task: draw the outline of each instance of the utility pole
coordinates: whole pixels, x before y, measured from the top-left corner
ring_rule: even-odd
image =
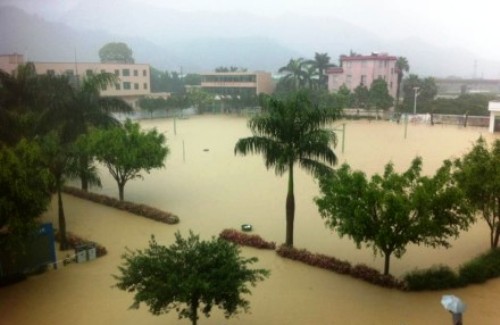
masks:
[[[414,91],[414,110],[413,114],[416,115],[417,99],[419,87],[413,87]]]

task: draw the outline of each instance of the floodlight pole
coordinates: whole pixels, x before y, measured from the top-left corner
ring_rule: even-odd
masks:
[[[414,91],[414,110],[413,114],[416,115],[416,113],[417,99],[419,87],[413,87]]]

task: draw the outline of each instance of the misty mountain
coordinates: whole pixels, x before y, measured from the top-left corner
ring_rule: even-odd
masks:
[[[27,14],[19,9],[8,7],[0,7],[0,53],[20,52],[33,60],[44,61],[73,61],[76,49],[78,61],[98,61],[98,49],[107,43],[119,41],[127,43],[132,49],[137,62],[148,63],[160,69],[193,72],[213,70],[216,66],[236,66],[256,70],[276,71],[290,59],[299,57],[312,58],[315,52],[327,52],[334,63],[338,63],[338,57],[352,50],[358,53],[385,52],[398,56],[405,56],[409,61],[412,73],[428,76],[444,77],[449,75],[467,77],[500,77],[500,63],[481,59],[472,53],[458,48],[453,49],[436,46],[415,37],[396,41],[382,38],[353,24],[334,18],[313,18],[284,15],[274,18],[263,17],[236,12],[232,13],[183,12],[150,5],[138,6],[128,0],[121,0],[118,7],[115,2],[82,1],[73,9],[57,16],[44,18]]]
[[[251,37],[234,39],[226,38],[204,38],[181,41],[169,41],[162,46],[146,39],[136,36],[124,36],[101,30],[77,29],[64,23],[57,23],[48,21],[36,15],[30,15],[17,8],[9,7],[0,7],[0,39],[0,53],[10,53],[15,52],[26,55],[29,60],[40,61],[75,61],[75,51],[78,61],[99,61],[98,51],[105,44],[109,42],[125,42],[132,48],[136,62],[148,63],[157,68],[162,69],[190,72],[209,71],[220,65],[244,67],[253,70],[268,70],[272,71],[285,64],[291,57],[295,57],[300,54],[281,45],[277,42],[266,38]]]

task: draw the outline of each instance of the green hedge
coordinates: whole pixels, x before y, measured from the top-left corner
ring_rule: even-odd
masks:
[[[416,270],[408,273],[404,276],[404,280],[409,291],[433,290],[437,290],[461,287],[470,284],[483,283],[490,279],[495,278],[500,276],[500,249],[496,248],[465,263],[459,267],[458,273],[447,266],[434,266],[429,269],[423,270]]]

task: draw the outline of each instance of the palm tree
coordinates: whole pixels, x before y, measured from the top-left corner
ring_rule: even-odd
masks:
[[[108,127],[117,125],[121,123],[111,114],[114,112],[132,112],[131,106],[122,99],[115,97],[111,97],[101,96],[99,92],[107,86],[113,84],[117,81],[115,75],[108,73],[100,73],[85,78],[72,92],[72,97],[71,102],[64,106],[53,107],[47,110],[42,120],[42,124],[51,127],[58,124],[61,129],[61,137],[63,142],[75,142],[80,135],[87,134],[90,128],[97,127]],[[81,188],[87,192],[89,185],[99,185],[99,180],[88,156],[84,151],[80,151],[76,166],[79,170],[78,174],[81,180]]]
[[[324,88],[325,89],[327,89],[328,85],[328,79],[326,75],[326,70],[331,67],[335,67],[336,65],[330,62],[331,59],[327,53],[321,53],[315,52],[315,56],[313,60],[306,61],[310,64],[316,69],[317,69],[317,73],[319,81],[320,86]]]
[[[280,73],[287,73],[283,78],[285,82],[291,82],[293,86],[294,90],[298,90],[299,88],[303,87],[306,79],[306,73],[304,70],[304,66],[305,62],[303,58],[296,59],[291,59],[286,66],[281,67],[278,71]]]
[[[396,62],[397,82],[396,103],[395,107],[398,109],[399,106],[400,90],[402,79],[403,81],[404,72],[408,72],[410,68],[409,65],[408,60],[404,57],[399,57]]]
[[[239,139],[235,146],[234,153],[244,155],[262,152],[265,160],[265,164],[268,169],[274,167],[276,174],[280,176],[288,171],[288,190],[286,202],[286,246],[293,246],[293,236],[295,209],[294,186],[294,176],[293,169],[296,164],[314,174],[320,174],[332,169],[328,166],[336,164],[337,158],[330,146],[336,144],[336,137],[334,132],[325,128],[328,123],[337,119],[338,115],[336,111],[320,108],[313,105],[307,92],[301,91],[284,100],[271,98],[268,103],[268,108],[264,114],[256,116],[250,120],[248,125],[254,135],[251,137]]]

